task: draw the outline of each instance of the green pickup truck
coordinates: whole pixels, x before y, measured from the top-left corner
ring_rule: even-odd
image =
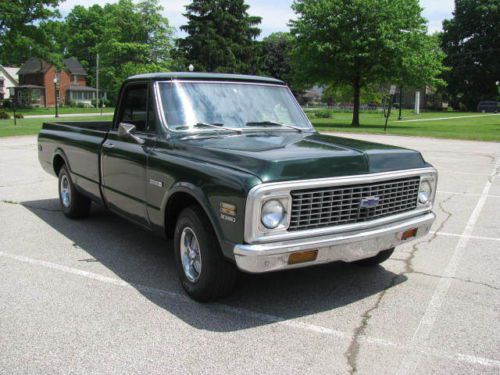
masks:
[[[92,202],[101,205],[133,222],[173,240],[176,263],[182,285],[190,296],[199,301],[208,301],[231,293],[239,272],[260,273],[310,266],[338,261],[353,262],[367,266],[379,264],[389,258],[396,246],[426,235],[435,219],[432,209],[436,191],[437,171],[416,151],[390,146],[319,134],[314,129],[287,86],[281,81],[269,78],[238,75],[191,73],[158,73],[130,77],[122,86],[113,122],[52,122],[44,124],[38,138],[39,161],[44,169],[58,178],[60,204],[66,217],[77,219],[88,215]]]

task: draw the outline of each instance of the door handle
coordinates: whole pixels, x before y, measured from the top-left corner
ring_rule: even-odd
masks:
[[[114,144],[109,142],[105,142],[103,145],[103,148],[109,149],[113,149],[115,146]]]

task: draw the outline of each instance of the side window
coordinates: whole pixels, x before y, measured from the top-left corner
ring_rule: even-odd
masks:
[[[122,106],[119,118],[119,123],[123,122],[132,124],[136,126],[137,131],[143,132],[146,131],[148,117],[147,98],[148,84],[141,84],[139,85],[134,85],[128,86],[125,90],[121,104]]]

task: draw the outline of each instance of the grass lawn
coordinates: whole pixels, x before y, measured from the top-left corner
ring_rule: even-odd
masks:
[[[469,116],[483,116],[479,113],[430,112],[425,112],[420,115],[416,115],[408,110],[403,113],[403,121],[397,121],[397,112],[394,111],[389,122],[387,132],[384,132],[385,119],[381,113],[362,113],[360,118],[361,126],[355,128],[351,126],[352,114],[350,113],[332,112],[332,118],[326,119],[322,119],[312,118],[311,121],[317,130],[322,131],[382,134],[401,135],[469,140],[494,141],[500,141],[500,115],[480,117],[466,117]],[[430,119],[454,117],[452,119],[429,121]],[[403,122],[406,120],[413,120],[410,122]]]
[[[14,136],[29,135],[36,135],[39,131],[43,122],[55,121],[55,119],[17,119],[17,124],[15,127],[12,119],[9,120],[0,120],[0,137]],[[59,121],[91,121],[110,121],[112,117],[108,116],[98,116],[94,117],[82,117],[60,118]]]
[[[16,109],[16,113],[21,113],[26,116],[27,115],[51,115],[55,114],[55,108],[25,108],[23,109]],[[100,113],[100,108],[99,110],[95,108],[62,107],[58,109],[60,114],[75,114]],[[111,107],[109,108],[103,108],[103,112],[108,113],[113,113],[115,109]],[[7,109],[7,111],[12,117],[13,113],[11,109]]]
[[[387,134],[470,140],[495,141],[500,142],[500,115],[468,118],[467,116],[481,116],[481,114],[475,113],[427,112],[417,116],[409,111],[405,111],[403,120],[422,120],[413,122],[398,122],[396,112],[388,126]],[[310,119],[318,131],[384,134],[384,116],[380,113],[361,113],[361,126],[357,128],[350,127],[352,113],[334,112],[330,119]],[[14,126],[12,120],[0,120],[0,137],[20,135],[37,134],[43,122],[54,121],[54,119],[18,119],[18,125]],[[63,121],[110,121],[110,116],[104,117],[90,117],[59,119]],[[449,120],[430,121],[428,120],[445,117],[454,117]]]

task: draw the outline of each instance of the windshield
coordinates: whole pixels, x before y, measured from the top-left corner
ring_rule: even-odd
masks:
[[[237,83],[173,81],[168,83],[160,83],[161,99],[166,122],[169,128],[175,130],[191,130],[195,128],[202,128],[208,130],[217,130],[217,127],[226,128],[254,128],[257,126],[282,128],[286,130],[286,126],[292,126],[306,130],[311,128],[309,121],[287,87],[269,85]]]

